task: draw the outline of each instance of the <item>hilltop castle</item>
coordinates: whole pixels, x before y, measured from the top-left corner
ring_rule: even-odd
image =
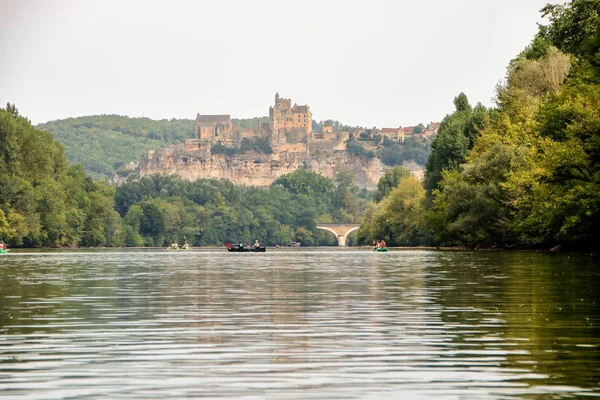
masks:
[[[291,105],[291,99],[282,98],[276,92],[274,106],[269,106],[269,127],[263,126],[259,123],[256,128],[235,128],[230,115],[205,115],[197,114],[195,128],[195,138],[200,141],[227,143],[235,143],[240,141],[245,137],[269,137],[271,146],[293,143],[309,143],[317,141],[330,141],[335,138],[343,138],[348,139],[350,133],[357,134],[366,129],[356,127],[348,132],[338,132],[334,135],[333,127],[330,121],[325,122],[322,127],[322,132],[313,132],[312,125],[312,114],[308,105]],[[422,129],[419,133],[415,135],[415,126],[392,128],[373,128],[368,131],[371,138],[379,135],[387,138],[394,142],[403,143],[407,137],[418,135],[428,138],[438,132],[440,122],[430,124]]]
[[[323,123],[319,132],[313,132],[313,118],[309,105],[297,105],[275,93],[275,105],[269,106],[269,125],[258,120],[257,127],[243,128],[235,125],[230,115],[197,115],[195,123],[195,139],[188,139],[185,143],[157,150],[151,150],[139,169],[140,175],[155,173],[177,173],[185,179],[194,180],[202,178],[225,178],[235,183],[260,186],[268,185],[279,176],[292,172],[299,168],[306,168],[332,178],[342,166],[350,167],[356,175],[358,185],[373,189],[387,168],[378,158],[363,159],[346,153],[346,143],[352,136],[365,139],[361,144],[368,150],[376,151],[377,147],[376,141],[369,139],[385,137],[394,142],[403,143],[406,137],[418,134],[423,136],[435,133],[439,125],[430,124],[426,129],[422,126],[416,131],[415,127],[397,128],[367,129],[358,127],[341,131],[330,122]],[[268,154],[257,151],[238,151],[246,139],[256,140],[267,139],[273,153]],[[227,157],[223,150],[228,148],[232,150]]]
[[[298,128],[308,135],[312,130],[312,114],[309,107],[306,105],[300,106],[296,104],[291,108],[291,99],[280,98],[279,94],[276,92],[275,99],[275,107],[271,106],[269,109],[269,124],[272,131],[278,133],[283,130],[291,131]]]
[[[226,143],[239,141],[245,137],[266,136],[270,136],[271,145],[276,144],[289,142],[285,138],[295,137],[300,141],[312,133],[312,114],[308,105],[297,105],[291,106],[291,99],[281,98],[277,92],[275,98],[275,105],[269,107],[269,125],[268,129],[260,124],[254,129],[238,129],[234,128],[230,115],[205,115],[197,114],[195,126],[195,139],[202,141],[206,141]]]

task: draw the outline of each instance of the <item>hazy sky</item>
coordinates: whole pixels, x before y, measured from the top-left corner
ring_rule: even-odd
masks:
[[[230,114],[234,119],[266,115],[276,92],[295,103],[310,105],[314,120],[334,119],[349,125],[393,127],[438,121],[453,110],[452,100],[461,91],[466,93],[471,103],[492,104],[495,86],[504,76],[507,63],[529,44],[541,19],[539,11],[548,0],[335,0],[284,1],[222,0],[176,1],[114,0],[0,0],[0,104],[15,103],[21,113],[37,124],[51,120],[84,115],[113,114],[154,118],[195,118],[196,114]]]

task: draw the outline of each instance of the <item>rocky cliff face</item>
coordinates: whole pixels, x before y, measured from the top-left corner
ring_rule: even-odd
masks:
[[[267,155],[260,153],[247,153],[234,156],[228,156],[221,154],[211,154],[209,145],[204,143],[188,142],[188,143],[150,152],[147,158],[141,161],[138,170],[140,176],[156,173],[171,174],[178,174],[184,179],[192,181],[204,178],[225,178],[237,184],[260,186],[267,186],[280,176],[294,171],[299,168],[307,168],[332,179],[342,166],[350,168],[356,175],[358,185],[364,188],[371,189],[375,188],[380,177],[384,174],[386,168],[376,157],[368,162],[357,157],[349,156],[346,151],[316,152],[312,156],[307,152],[296,152],[286,151],[271,155]]]

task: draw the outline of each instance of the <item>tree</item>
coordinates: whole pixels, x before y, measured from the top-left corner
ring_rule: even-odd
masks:
[[[573,0],[569,3],[561,5],[548,4],[542,10],[542,17],[548,17],[549,24],[540,26],[538,36],[548,41],[562,51],[568,53],[580,56],[584,55],[591,40],[598,31],[600,23],[600,0]]]
[[[375,202],[379,202],[389,194],[395,187],[397,187],[399,182],[402,178],[410,176],[411,174],[409,170],[400,166],[394,168],[385,172],[384,176],[380,178],[377,185],[377,189],[374,196]]]
[[[102,183],[94,182],[86,176],[82,166],[70,165],[65,157],[63,148],[51,135],[32,126],[29,120],[21,116],[14,105],[8,104],[7,110],[0,110],[0,201],[0,206],[5,216],[5,228],[10,234],[10,244],[14,246],[45,246],[52,247],[117,243],[118,219],[113,210],[114,191]]]
[[[455,111],[452,115],[447,115],[442,121],[438,133],[432,144],[432,149],[426,165],[424,186],[428,191],[429,197],[431,200],[431,194],[433,190],[437,189],[444,170],[457,170],[461,164],[465,162],[465,158],[468,151],[473,145],[475,137],[485,124],[487,110],[480,104],[476,105],[475,112],[468,102],[467,96],[463,93],[461,93],[454,99]]]
[[[273,182],[271,186],[280,185],[292,193],[297,194],[303,193],[310,195],[318,193],[328,193],[333,187],[333,182],[329,179],[315,172],[304,169],[299,169],[291,173],[281,176]]]
[[[140,202],[140,205],[143,211],[143,216],[140,222],[140,234],[151,239],[151,244],[155,246],[160,246],[163,244],[165,233],[165,227],[164,214],[158,206],[152,202],[148,201]]]
[[[370,244],[376,240],[383,239],[391,246],[406,245],[416,245],[430,242],[425,224],[423,205],[425,193],[421,183],[410,175],[399,178],[398,183],[382,201],[367,208],[364,219],[358,234],[359,242]]]
[[[355,182],[355,175],[348,167],[343,167],[338,170],[334,179],[336,183],[336,188],[333,195],[333,199],[334,215],[339,222],[354,222],[358,220],[359,202],[357,196],[359,189]]]

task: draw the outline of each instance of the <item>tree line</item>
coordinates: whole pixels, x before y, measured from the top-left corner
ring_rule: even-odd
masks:
[[[529,46],[510,62],[505,79],[497,88],[495,107],[487,109],[480,104],[472,107],[463,92],[454,99],[455,111],[443,119],[427,162],[423,188],[403,173],[390,173],[379,185],[388,189],[378,191],[387,194],[369,208],[359,234],[365,240],[380,235],[393,244],[432,243],[436,244],[510,248],[547,248],[556,246],[578,249],[592,249],[600,233],[600,31],[600,0],[574,0],[564,5],[548,5],[541,10],[550,24],[541,26]]]
[[[600,232],[600,0],[576,0],[564,5],[547,5],[542,11],[550,23],[541,27],[529,45],[509,63],[504,81],[497,86],[495,106],[487,108],[480,104],[473,106],[462,92],[454,100],[454,111],[443,119],[427,160],[423,183],[399,165],[387,171],[373,192],[359,191],[350,171],[342,168],[333,180],[303,169],[281,177],[266,189],[233,185],[230,181],[205,179],[190,183],[175,176],[130,177],[126,183],[116,188],[89,178],[81,166],[68,163],[62,146],[48,133],[35,128],[10,103],[0,114],[0,237],[13,246],[159,246],[186,236],[195,245],[221,245],[228,241],[259,239],[266,244],[283,244],[293,240],[308,245],[335,245],[335,237],[316,228],[317,222],[357,222],[362,226],[351,240],[354,244],[370,244],[376,239],[385,239],[389,245],[435,245],[512,248],[548,248],[558,246],[577,249],[593,249]],[[350,150],[358,154],[363,151],[355,145]]]
[[[14,105],[8,104],[6,109],[0,109],[0,232],[0,238],[13,247],[124,246],[162,246],[185,237],[194,245],[208,246],[240,241],[249,242],[256,238],[266,245],[285,244],[295,240],[307,245],[333,245],[337,243],[335,236],[316,228],[317,222],[358,222],[367,201],[361,194],[350,171],[342,168],[333,180],[304,169],[280,177],[267,189],[234,185],[228,180],[205,179],[192,182],[183,180],[177,175],[155,175],[139,178],[131,176],[127,182],[117,187],[90,178],[80,164],[69,164],[61,145],[48,132],[35,128],[26,117],[21,116]]]

